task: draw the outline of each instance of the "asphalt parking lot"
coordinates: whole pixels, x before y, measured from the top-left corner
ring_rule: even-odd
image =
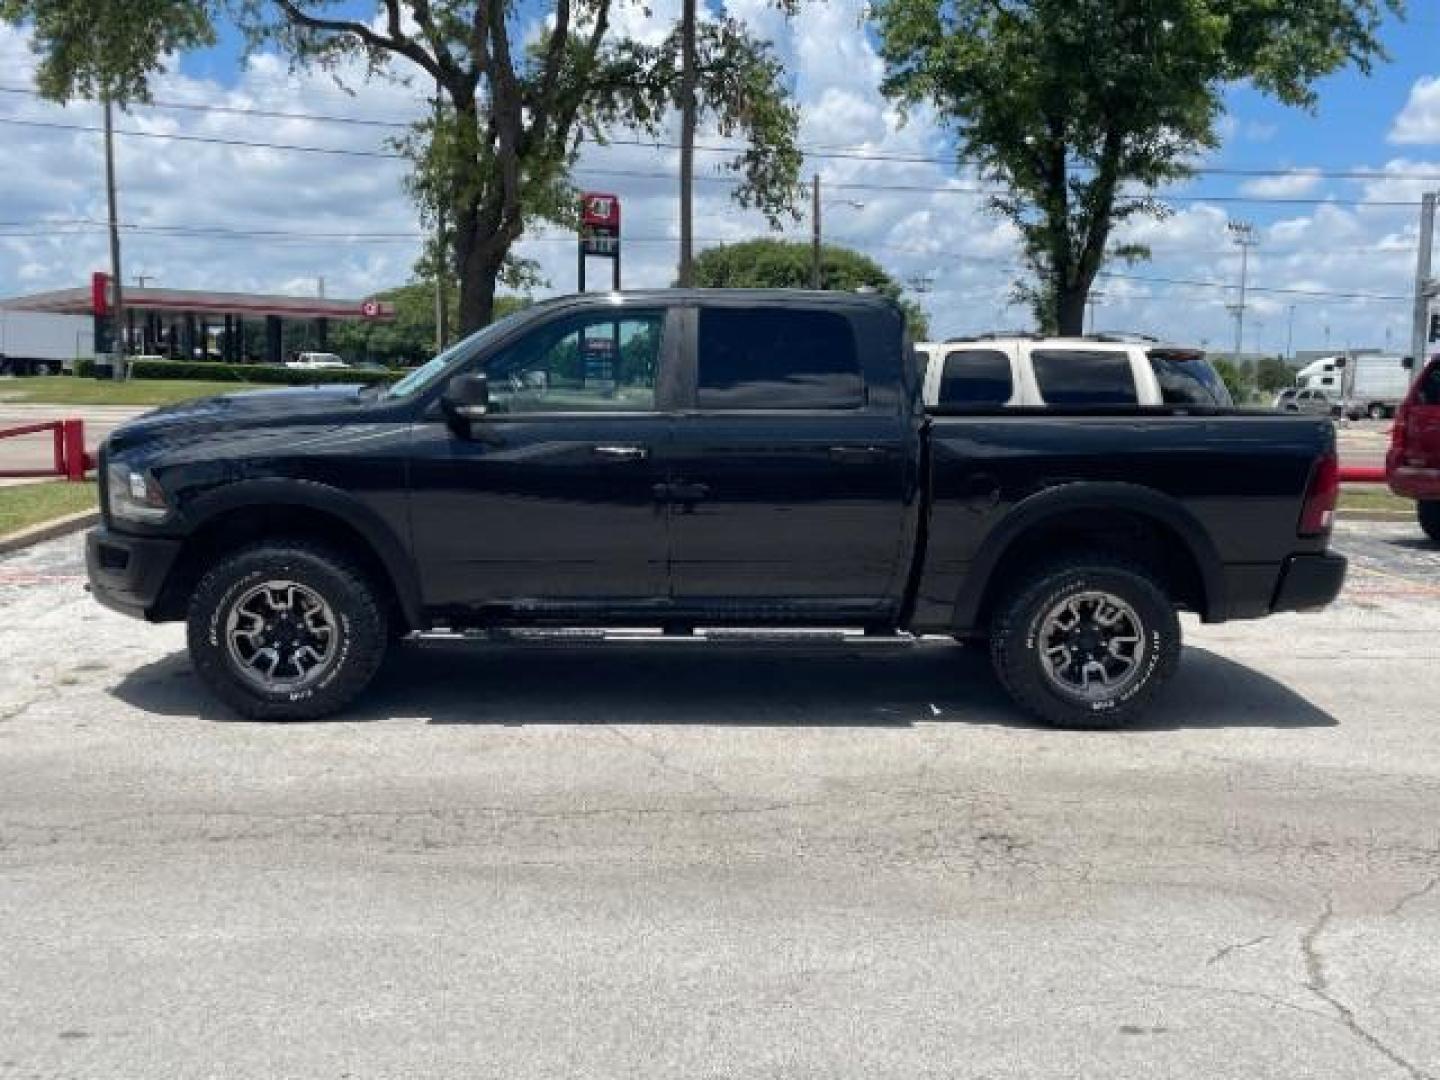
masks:
[[[1336,542],[1355,562],[1347,593],[1328,613],[1206,628],[1190,621],[1183,670],[1150,724],[1125,733],[1059,733],[1030,726],[993,685],[983,655],[947,642],[772,646],[621,643],[406,647],[348,720],[294,726],[235,723],[209,704],[187,668],[180,627],[147,627],[101,610],[83,595],[78,537],[52,542],[0,561],[0,1077],[1066,1077],[1421,1078],[1440,1073],[1440,557],[1413,524],[1344,524]]]

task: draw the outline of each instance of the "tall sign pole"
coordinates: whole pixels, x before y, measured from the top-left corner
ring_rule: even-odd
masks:
[[[1435,283],[1431,281],[1433,240],[1437,193],[1425,193],[1422,198],[1413,308],[1411,354],[1413,361],[1412,378],[1418,378],[1424,367],[1427,350],[1428,312],[1430,301],[1435,291]]]
[[[116,175],[115,170],[112,107],[110,95],[106,93],[103,100],[104,136],[110,256],[111,263],[109,309],[113,322],[113,332],[111,336],[112,378],[124,379],[126,348],[125,335],[126,331],[121,266]]]
[[[580,228],[577,247],[577,284],[579,293],[586,291],[586,263],[588,257],[609,258],[612,263],[612,288],[618,292],[621,287],[621,210],[619,197],[606,193],[588,192],[581,195]]]

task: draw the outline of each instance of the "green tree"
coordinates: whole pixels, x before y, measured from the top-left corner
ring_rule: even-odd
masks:
[[[498,283],[533,276],[533,268],[510,258],[514,244],[535,221],[573,224],[578,207],[569,173],[584,139],[599,140],[617,122],[657,133],[678,93],[677,34],[653,44],[625,36],[612,27],[618,6],[643,0],[550,0],[539,8],[513,0],[375,0],[370,19],[335,0],[0,0],[0,14],[12,22],[33,22],[42,59],[41,87],[61,101],[96,85],[121,85],[130,97],[145,98],[157,59],[172,51],[213,40],[216,20],[233,12],[251,47],[278,46],[297,67],[335,70],[345,59],[361,59],[372,74],[384,73],[433,85],[441,105],[400,144],[413,163],[410,190],[431,225],[443,215],[459,283],[459,329],[465,334],[491,321]],[[705,22],[698,45],[697,94],[725,134],[747,136],[747,146],[727,163],[740,176],[735,198],[772,219],[793,209],[798,190],[797,114],[789,102],[782,68],[767,42],[754,39],[737,20],[723,17]],[[104,24],[105,47],[95,45],[95,25]]]
[[[1366,72],[1384,53],[1377,34],[1386,9],[1400,13],[1404,0],[877,0],[872,7],[886,67],[884,90],[903,104],[931,104],[957,127],[961,158],[976,163],[982,177],[1003,182],[1009,193],[995,197],[991,206],[1017,225],[1034,279],[1021,287],[1045,331],[1080,334],[1089,290],[1107,255],[1141,259],[1149,252],[1138,244],[1109,248],[1114,226],[1137,215],[1166,212],[1154,189],[1189,175],[1196,156],[1216,145],[1226,86],[1243,81],[1288,105],[1314,107],[1316,79],[1351,63]]]
[[[32,24],[32,44],[40,59],[37,75],[38,90],[56,101],[109,98],[118,105],[149,100],[149,79],[161,66],[165,58],[180,51],[213,44],[215,37],[207,5],[193,0],[0,0],[0,22]]]
[[[694,282],[697,287],[720,288],[810,288],[812,272],[812,249],[810,244],[766,238],[708,248],[698,254],[694,264]],[[915,300],[903,296],[903,287],[878,264],[863,254],[845,247],[827,244],[821,247],[821,282],[824,289],[852,291],[863,288],[872,289],[897,301],[905,312],[908,326],[913,340],[924,340],[929,334],[927,315]]]
[[[330,349],[351,360],[371,360],[394,366],[409,366],[429,358],[435,354],[436,330],[435,285],[432,281],[417,281],[378,293],[377,297],[394,305],[395,320],[387,322],[349,322],[332,325],[329,337]],[[501,295],[495,298],[494,315],[498,319],[530,303],[526,297]],[[452,309],[456,298],[456,286],[448,288],[447,302]]]
[[[1237,403],[1243,403],[1249,399],[1253,385],[1246,377],[1243,367],[1226,358],[1215,358],[1213,362],[1216,370],[1229,391],[1232,399]]]
[[[1256,365],[1256,384],[1260,390],[1268,392],[1278,391],[1295,384],[1294,372],[1278,357],[1266,356],[1261,358]]]

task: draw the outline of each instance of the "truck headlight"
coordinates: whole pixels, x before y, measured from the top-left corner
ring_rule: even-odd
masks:
[[[107,476],[107,490],[110,516],[115,519],[146,524],[157,524],[165,520],[170,511],[163,492],[158,484],[148,471],[137,470],[121,461],[109,464]]]

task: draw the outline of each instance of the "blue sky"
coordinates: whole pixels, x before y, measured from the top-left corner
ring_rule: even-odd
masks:
[[[1408,292],[1414,264],[1415,211],[1408,207],[1355,206],[1355,201],[1412,202],[1440,185],[1440,3],[1418,0],[1408,24],[1387,23],[1384,39],[1393,57],[1368,79],[1351,70],[1324,80],[1316,114],[1281,107],[1244,86],[1231,89],[1223,145],[1204,163],[1215,168],[1373,170],[1383,178],[1201,176],[1178,189],[1172,217],[1134,225],[1130,237],[1151,244],[1156,258],[1103,279],[1095,319],[1101,327],[1147,330],[1227,348],[1234,330],[1226,310],[1239,262],[1224,226],[1230,216],[1255,222],[1261,244],[1252,254],[1247,346],[1283,350],[1293,303],[1295,347],[1399,343],[1408,332]],[[324,275],[329,293],[360,296],[406,279],[414,259],[418,224],[402,190],[398,161],[122,137],[120,161],[128,272],[153,273],[168,285],[306,292]],[[864,249],[899,277],[930,282],[922,299],[939,334],[1024,324],[1026,313],[1008,305],[1017,249],[1012,229],[985,212],[980,197],[943,190],[977,183],[945,163],[812,158],[833,201],[827,212],[827,237]],[[945,158],[953,144],[948,132],[922,111],[903,124],[877,91],[881,67],[863,27],[861,0],[808,4],[788,23],[763,0],[733,0],[728,9],[772,41],[794,77],[805,145],[853,147],[865,153]],[[79,283],[104,260],[103,233],[87,223],[104,217],[98,139],[92,134],[2,124],[11,162],[0,208],[0,238],[0,296]],[[283,59],[264,55],[242,68],[240,40],[228,31],[215,49],[185,57],[156,86],[159,101],[400,120],[417,114],[420,94],[402,85],[365,81],[357,69],[340,73],[357,94],[349,98],[324,74],[289,75]],[[586,186],[617,192],[627,205],[627,285],[668,284],[675,256],[674,152],[666,147],[611,146],[586,150],[579,179]],[[149,132],[376,150],[386,133],[373,128],[158,109],[135,111],[121,126]],[[723,182],[701,180],[696,233],[702,242],[734,241],[765,232],[762,221],[733,207]],[[523,251],[541,262],[555,291],[573,288],[573,250],[569,238],[543,232],[525,241]],[[0,119],[93,124],[94,111],[82,105],[62,110],[19,94],[0,94]],[[0,86],[23,87],[32,63],[23,32],[0,30]],[[656,35],[678,12],[678,0],[655,0],[649,20],[631,6],[619,19],[622,31]],[[786,232],[800,238],[810,227],[803,218]],[[714,156],[701,155],[702,175],[713,171]],[[374,6],[355,2],[350,12],[361,17]]]

